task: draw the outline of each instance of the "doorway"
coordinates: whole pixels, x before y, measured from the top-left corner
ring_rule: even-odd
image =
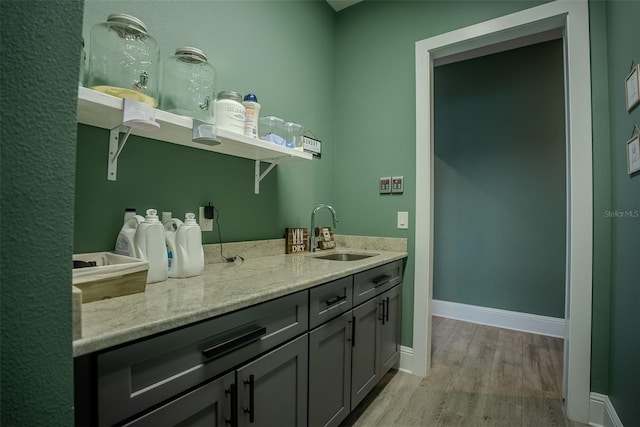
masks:
[[[565,335],[564,393],[566,413],[570,419],[586,423],[589,417],[591,321],[592,227],[593,220],[590,73],[588,7],[587,1],[571,2],[556,1],[417,42],[416,52],[416,226],[413,349],[412,373],[425,376],[430,366],[431,305],[433,288],[433,220],[434,183],[433,70],[434,60],[556,29],[563,32],[564,37],[567,161],[567,225]]]
[[[545,42],[534,36],[526,47],[521,39],[516,48],[453,62],[444,59],[434,64],[434,277],[433,300],[434,313],[451,314],[459,319],[545,334],[535,323],[553,319],[553,325],[564,325],[566,229],[566,149],[563,42],[561,32],[553,32]],[[490,316],[500,309],[502,317],[513,316],[513,321],[493,323]],[[559,326],[553,336],[562,336],[564,331]],[[471,316],[472,310],[478,311],[478,317]]]

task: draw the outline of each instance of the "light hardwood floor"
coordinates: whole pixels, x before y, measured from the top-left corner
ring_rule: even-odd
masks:
[[[584,425],[564,418],[561,402],[563,343],[561,339],[503,329],[433,316],[432,329],[432,368],[425,379],[394,370],[387,374],[376,388],[341,426],[525,426],[529,427],[558,426],[576,427]]]

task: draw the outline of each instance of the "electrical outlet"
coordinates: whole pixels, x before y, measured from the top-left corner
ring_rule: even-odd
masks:
[[[201,231],[213,231],[213,219],[214,218],[210,219],[205,218],[205,215],[204,210],[205,210],[204,206],[200,206],[199,209],[199,217],[198,215],[199,224]]]

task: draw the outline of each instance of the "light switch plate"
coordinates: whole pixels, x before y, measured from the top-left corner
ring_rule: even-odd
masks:
[[[395,194],[396,193],[403,193],[404,189],[404,177],[402,176],[393,176],[391,179],[391,192]]]
[[[408,229],[408,212],[397,212],[397,228],[400,229]]]
[[[381,177],[379,181],[379,193],[382,194],[387,194],[391,193],[391,177]]]

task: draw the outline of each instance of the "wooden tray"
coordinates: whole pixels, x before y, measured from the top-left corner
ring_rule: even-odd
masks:
[[[148,268],[148,261],[138,259],[109,252],[99,252],[97,253],[77,254],[73,255],[73,260],[84,261],[96,261],[96,267],[74,268],[72,285],[82,290],[82,303],[86,303],[145,291]]]

